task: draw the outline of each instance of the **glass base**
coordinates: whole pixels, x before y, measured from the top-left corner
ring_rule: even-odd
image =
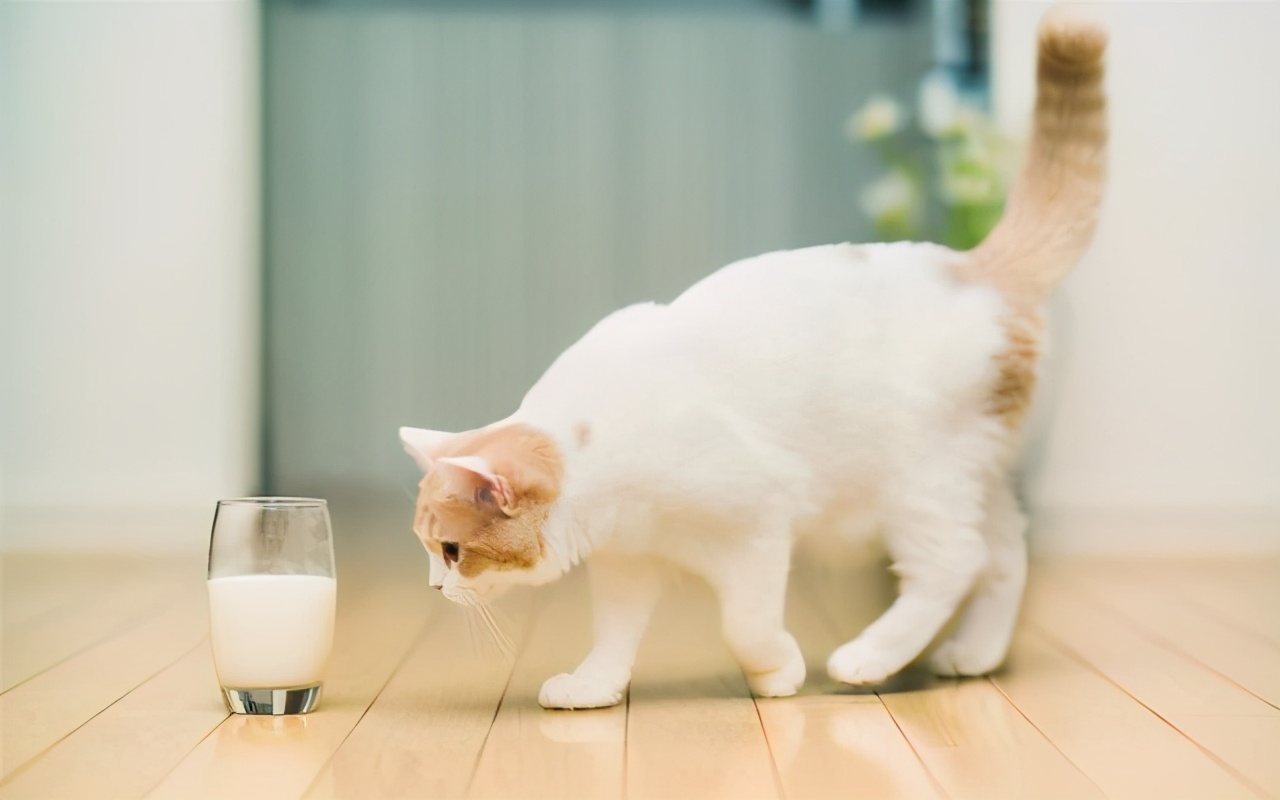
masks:
[[[312,686],[288,689],[234,689],[223,687],[224,697],[227,706],[232,713],[251,715],[283,715],[306,714],[318,707],[321,691],[321,683]]]

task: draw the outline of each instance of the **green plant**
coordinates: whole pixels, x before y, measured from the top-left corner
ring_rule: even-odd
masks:
[[[845,124],[848,136],[875,149],[887,171],[859,193],[859,207],[872,221],[880,238],[887,240],[934,240],[958,249],[968,249],[982,240],[999,219],[1007,193],[1011,148],[987,114],[970,104],[963,104],[945,81],[927,78],[920,89],[919,110],[920,143],[913,146],[905,125],[906,114],[898,100],[882,94],[871,97]]]

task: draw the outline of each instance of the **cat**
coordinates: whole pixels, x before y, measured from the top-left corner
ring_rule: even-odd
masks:
[[[633,661],[666,575],[676,567],[703,577],[718,596],[724,637],[757,696],[793,695],[807,677],[804,658],[782,620],[793,542],[799,536],[881,537],[899,581],[898,597],[881,617],[830,656],[826,669],[836,681],[856,685],[881,683],[920,656],[954,616],[957,623],[928,657],[939,675],[984,675],[1003,663],[1014,629],[1026,577],[1025,519],[1009,483],[1045,337],[1042,307],[1093,238],[1104,183],[1106,119],[1102,82],[1106,32],[1093,24],[1049,15],[1040,29],[1034,128],[1026,160],[1001,220],[982,243],[966,253],[927,243],[843,244],[772,253],[730,264],[692,286],[670,304],[637,304],[608,315],[554,362],[509,418],[463,434],[403,427],[401,441],[423,471],[413,529],[430,554],[430,583],[456,602],[478,605],[512,585],[546,584],[585,560],[593,598],[594,647],[575,671],[547,679],[538,697],[546,708],[592,708],[620,703],[629,684]]]

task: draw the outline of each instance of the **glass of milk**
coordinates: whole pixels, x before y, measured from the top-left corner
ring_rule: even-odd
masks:
[[[259,497],[224,500],[218,503],[211,538],[208,569],[211,641],[215,666],[227,706],[233,714],[305,714],[317,707],[332,643],[336,596],[336,579],[331,529],[326,500],[305,498]]]

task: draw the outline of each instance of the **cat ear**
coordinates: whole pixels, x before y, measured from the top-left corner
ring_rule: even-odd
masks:
[[[432,464],[441,473],[450,494],[467,499],[479,507],[494,510],[508,517],[515,517],[518,513],[515,494],[508,480],[493,470],[485,458],[477,456],[441,457]]]
[[[401,427],[399,431],[401,440],[406,451],[424,472],[430,472],[434,460],[431,454],[439,449],[443,442],[454,434],[409,427]]]

